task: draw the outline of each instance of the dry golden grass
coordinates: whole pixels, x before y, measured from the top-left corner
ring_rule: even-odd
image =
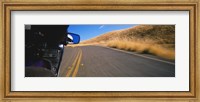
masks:
[[[133,51],[141,53],[146,53],[155,55],[168,59],[175,60],[175,26],[173,25],[139,25],[134,27],[122,30],[120,30],[109,32],[94,38],[81,42],[83,44],[98,44],[102,45],[119,49],[129,51]]]
[[[133,40],[132,38],[132,40],[124,39],[115,39],[108,41],[106,44],[106,46],[119,49],[129,51],[133,51],[141,53],[147,53],[152,54],[165,58],[173,60],[175,59],[175,50],[172,48],[166,48],[161,45],[162,44],[157,44],[153,41],[149,39],[141,40],[137,39]]]

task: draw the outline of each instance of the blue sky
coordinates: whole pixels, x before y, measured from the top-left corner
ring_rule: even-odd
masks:
[[[130,25],[70,25],[68,29],[68,33],[69,32],[75,33],[80,35],[81,39],[81,41],[87,40],[94,37],[98,36],[107,32],[113,31],[116,30],[124,29],[129,28],[135,26],[134,24]]]

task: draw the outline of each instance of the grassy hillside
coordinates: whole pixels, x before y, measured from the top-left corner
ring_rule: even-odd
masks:
[[[139,25],[134,27],[126,29],[109,32],[101,35],[92,39],[81,42],[83,44],[99,44],[104,45],[110,47],[121,49],[123,50],[134,51],[141,53],[148,53],[163,57],[165,58],[174,60],[175,58],[175,25]]]

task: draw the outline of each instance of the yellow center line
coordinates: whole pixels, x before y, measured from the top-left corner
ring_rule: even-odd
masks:
[[[78,52],[76,57],[73,63],[71,68],[69,70],[66,75],[68,78],[70,76],[74,68],[76,63],[77,63],[79,56],[81,52],[79,48],[78,51]]]
[[[80,64],[82,56],[82,50],[80,49],[81,50],[79,58],[74,71],[72,75],[72,77],[76,77],[76,75],[77,75]]]
[[[68,66],[70,63],[70,61],[67,61],[66,63],[66,67],[67,66],[69,67],[67,67],[69,71],[70,67],[71,66]],[[72,53],[71,55],[70,53],[69,58],[73,58]],[[63,75],[65,72],[64,71],[59,75]],[[60,73],[61,70],[60,69],[58,73]],[[64,55],[63,54],[63,56],[64,56]],[[76,58],[76,55],[75,56]],[[68,72],[68,71],[67,70],[67,72]]]

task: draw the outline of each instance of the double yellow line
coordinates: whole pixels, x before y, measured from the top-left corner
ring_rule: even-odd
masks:
[[[70,77],[76,77],[76,75],[77,75],[80,64],[82,57],[82,51],[79,47],[78,49],[78,52],[76,57],[73,63],[72,64],[72,65],[66,74],[67,78],[68,77],[72,76]]]

